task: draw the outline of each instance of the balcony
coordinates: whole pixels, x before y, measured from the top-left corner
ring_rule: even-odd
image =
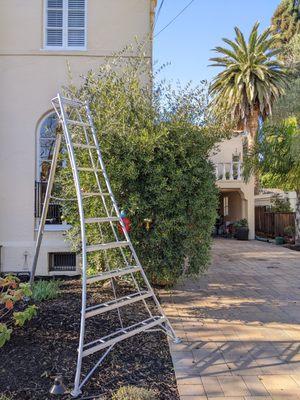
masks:
[[[215,166],[215,170],[216,180],[219,181],[241,181],[243,180],[242,175],[242,165],[241,161],[235,161],[237,162],[232,162],[216,163]]]
[[[36,180],[35,185],[35,215],[34,213],[35,218],[40,218],[42,213],[43,204],[44,202],[47,185],[47,182],[37,182]],[[62,214],[61,209],[61,205],[57,203],[53,202],[50,201],[46,220],[46,224],[51,225],[61,225],[62,223],[61,216]]]

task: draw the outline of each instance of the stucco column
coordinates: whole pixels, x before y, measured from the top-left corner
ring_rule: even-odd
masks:
[[[247,198],[248,217],[249,233],[249,239],[255,239],[255,210],[254,191],[254,178],[251,178],[251,182],[248,186],[249,190],[248,189]]]

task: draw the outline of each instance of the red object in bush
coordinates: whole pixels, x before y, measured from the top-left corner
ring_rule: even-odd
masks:
[[[125,226],[126,232],[130,232],[131,228],[131,223],[130,219],[126,217],[122,217],[122,220]],[[118,230],[121,235],[123,232],[123,230],[121,224],[118,224]]]

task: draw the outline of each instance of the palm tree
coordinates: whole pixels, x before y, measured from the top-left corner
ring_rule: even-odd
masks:
[[[242,32],[235,26],[236,37],[234,41],[224,38],[223,40],[230,48],[217,47],[213,50],[222,55],[209,60],[214,62],[213,66],[224,67],[224,70],[215,77],[210,88],[210,93],[213,99],[212,103],[216,109],[224,111],[232,120],[236,121],[238,127],[242,130],[248,133],[248,143],[249,147],[253,146],[258,128],[260,118],[264,119],[271,114],[273,105],[278,98],[285,93],[285,88],[287,84],[287,74],[282,64],[273,57],[281,51],[273,47],[277,37],[271,35],[271,29],[269,28],[259,35],[258,31],[259,23],[256,22],[250,34],[247,44]]]

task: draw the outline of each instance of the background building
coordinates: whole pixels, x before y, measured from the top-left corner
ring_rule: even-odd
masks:
[[[254,182],[252,178],[247,184],[243,178],[242,174],[243,164],[243,152],[244,140],[241,134],[233,136],[230,140],[225,140],[220,144],[218,152],[211,157],[211,159],[215,166],[217,185],[220,190],[219,215],[221,230],[225,227],[241,219],[247,219],[249,227],[249,238],[254,240],[255,234],[254,195]]]

